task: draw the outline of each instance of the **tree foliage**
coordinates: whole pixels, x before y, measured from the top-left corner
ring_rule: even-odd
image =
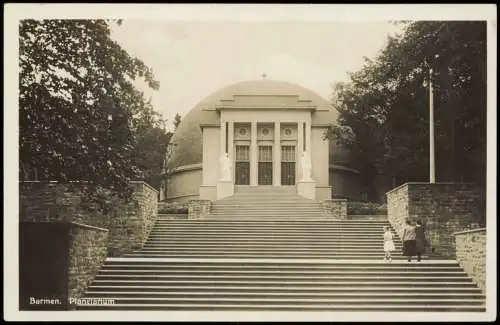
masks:
[[[150,69],[140,60],[131,56],[110,37],[109,21],[100,20],[22,20],[19,27],[20,91],[20,112],[19,116],[20,132],[19,146],[21,179],[32,179],[56,181],[83,181],[91,185],[98,185],[122,193],[130,192],[129,181],[141,176],[140,164],[137,160],[137,143],[142,141],[141,135],[152,131],[147,128],[155,123],[155,115],[150,105],[145,100],[143,94],[135,88],[133,83],[136,78],[143,78],[151,88],[158,89],[159,85]]]
[[[349,82],[337,84],[334,89],[334,104],[340,113],[340,126],[348,127],[354,132],[354,140],[339,138],[339,127],[333,127],[329,134],[330,138],[338,139],[351,149],[368,184],[380,173],[395,181],[395,185],[410,181],[428,181],[429,161],[429,93],[428,89],[429,69],[433,69],[436,151],[436,181],[463,181],[485,184],[486,146],[486,25],[482,22],[421,22],[405,23],[403,36],[389,37],[387,45],[374,60],[367,59],[361,70],[351,74]]]
[[[163,166],[166,153],[172,135],[172,132],[166,130],[166,120],[163,119],[160,114],[156,112],[150,102],[147,102],[143,109],[144,114],[138,120],[136,132],[136,145],[133,151],[133,162],[141,172],[140,173],[139,179],[143,180],[158,190],[161,186]]]
[[[177,113],[174,118],[174,130],[176,130],[180,124],[181,122],[181,118],[180,114]]]

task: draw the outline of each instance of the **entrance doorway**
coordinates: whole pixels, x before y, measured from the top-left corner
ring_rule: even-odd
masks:
[[[250,185],[250,157],[249,153],[250,146],[246,145],[237,145],[235,149],[236,149],[235,165],[235,185]]]
[[[295,160],[296,154],[296,147],[293,145],[282,145],[281,148],[281,185],[295,185],[296,181],[296,164]]]
[[[258,148],[258,185],[273,185],[273,162],[272,158],[273,154],[273,145],[260,145]]]

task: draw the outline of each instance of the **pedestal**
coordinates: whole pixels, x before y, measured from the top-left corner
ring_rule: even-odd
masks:
[[[220,180],[217,184],[217,200],[230,196],[234,195],[234,185],[232,181],[231,180],[225,181],[227,180]]]
[[[315,198],[315,181],[313,180],[302,180],[297,182],[297,193],[305,198],[314,200]]]

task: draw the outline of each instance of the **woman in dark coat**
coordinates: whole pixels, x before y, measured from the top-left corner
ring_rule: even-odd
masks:
[[[421,256],[425,251],[425,249],[427,245],[427,237],[426,233],[425,228],[423,225],[422,221],[418,220],[415,228],[416,240],[416,249],[417,261],[420,262],[421,260]]]
[[[408,257],[408,262],[411,262],[411,258],[417,254],[416,249],[416,236],[415,227],[413,227],[410,221],[411,220],[406,220],[406,224],[404,229],[402,238],[403,244],[403,255]]]

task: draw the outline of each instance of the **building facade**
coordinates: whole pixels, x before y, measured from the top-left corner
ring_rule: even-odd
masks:
[[[228,86],[203,99],[183,119],[171,141],[171,153],[167,163],[169,176],[166,186],[166,200],[183,202],[192,199],[216,200],[230,195],[241,187],[250,186],[276,186],[289,188],[308,198],[322,200],[337,196],[351,197],[363,195],[356,179],[359,173],[349,166],[349,153],[323,137],[329,127],[336,123],[338,114],[329,102],[308,89],[291,83],[264,79],[242,82]]]

